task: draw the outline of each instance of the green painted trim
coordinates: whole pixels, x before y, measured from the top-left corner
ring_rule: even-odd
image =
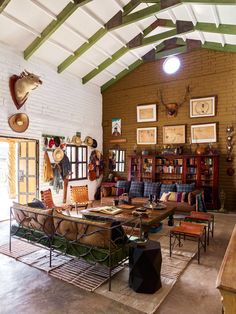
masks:
[[[119,80],[127,75],[139,66],[145,62],[142,60],[137,60],[129,66],[129,69],[126,69],[121,72],[117,75],[115,79],[112,79],[110,80],[101,87],[101,92],[103,92],[109,87],[119,81]]]
[[[93,0],[84,0],[77,3],[68,3],[66,7],[57,15],[57,19],[52,21],[43,31],[40,36],[41,37],[37,37],[25,50],[24,53],[24,57],[26,60],[30,58],[35,51],[56,31],[79,7],[84,5],[88,3]]]
[[[200,31],[213,33],[228,34],[236,35],[236,25],[224,24],[220,24],[218,28],[214,23],[202,23],[198,22],[194,28],[194,29]]]
[[[214,50],[225,52],[236,52],[236,45],[226,44],[225,45],[225,46],[220,45],[222,44],[211,42],[204,42],[206,43],[202,44],[202,48],[204,48]]]
[[[3,12],[3,11],[10,2],[12,0],[0,0],[0,13]]]
[[[142,40],[142,42],[141,46],[144,46],[155,43],[160,40],[166,39],[170,37],[175,36],[177,34],[177,30],[176,29],[172,29],[174,30],[170,30],[162,33],[157,34],[152,36],[146,37]]]
[[[122,24],[118,26],[113,28],[113,29],[117,28],[133,23],[141,20],[145,18],[149,17],[158,12],[161,10],[161,6],[160,4],[156,4],[138,11],[122,17]]]
[[[140,5],[141,1],[139,0],[138,0],[135,2],[134,0],[132,1],[131,1],[126,5],[123,7],[124,10],[122,15],[124,16],[129,14],[131,12],[139,5]]]
[[[175,55],[187,52],[188,50],[187,51],[187,46],[180,46],[182,47],[177,47],[172,49],[166,50],[156,53],[155,58],[157,60],[168,57],[168,56]]]

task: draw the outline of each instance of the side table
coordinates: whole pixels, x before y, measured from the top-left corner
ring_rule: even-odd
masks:
[[[160,275],[162,259],[160,243],[154,241],[148,240],[145,246],[138,246],[137,243],[131,243],[129,250],[129,287],[132,288],[135,292],[144,293],[153,293],[162,287]]]

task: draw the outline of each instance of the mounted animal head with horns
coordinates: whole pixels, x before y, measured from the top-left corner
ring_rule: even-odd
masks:
[[[36,89],[40,84],[41,86],[42,82],[38,76],[25,70],[19,75],[21,76],[14,75],[10,77],[10,89],[13,100],[18,110],[24,104],[28,98],[30,91]]]
[[[161,90],[158,90],[157,95],[158,93],[158,98],[160,93],[160,103],[165,107],[165,111],[166,111],[168,117],[173,117],[177,116],[178,110],[181,105],[186,102],[190,93],[190,88],[189,84],[186,88],[185,94],[183,100],[181,102],[177,103],[170,103],[166,104],[163,99],[163,95]]]

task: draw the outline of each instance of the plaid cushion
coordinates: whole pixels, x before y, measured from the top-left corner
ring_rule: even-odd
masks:
[[[196,210],[200,212],[207,212],[207,210],[206,206],[202,193],[198,194],[196,196]]]
[[[169,193],[167,192],[172,192],[176,191],[176,185],[174,184],[163,184],[161,185],[160,198],[164,192]]]
[[[176,186],[177,192],[190,192],[194,190],[195,188],[195,183],[187,184],[180,184],[176,183]]]
[[[144,197],[149,197],[150,193],[152,195],[157,195],[158,199],[160,195],[160,191],[161,183],[159,182],[144,182]]]
[[[143,197],[144,186],[144,182],[140,182],[132,181],[131,184],[129,194],[129,196],[134,197]]]
[[[125,193],[129,193],[130,185],[130,181],[120,180],[118,181],[117,182],[116,187],[119,188],[125,189],[124,190]]]

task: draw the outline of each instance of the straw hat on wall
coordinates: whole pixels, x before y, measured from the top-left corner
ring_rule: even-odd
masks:
[[[11,129],[15,132],[21,133],[26,131],[29,125],[29,119],[27,115],[28,114],[22,113],[18,113],[9,117],[8,122]]]
[[[58,148],[56,148],[53,153],[53,158],[56,163],[60,162],[63,158],[64,157],[64,153],[62,149]]]

